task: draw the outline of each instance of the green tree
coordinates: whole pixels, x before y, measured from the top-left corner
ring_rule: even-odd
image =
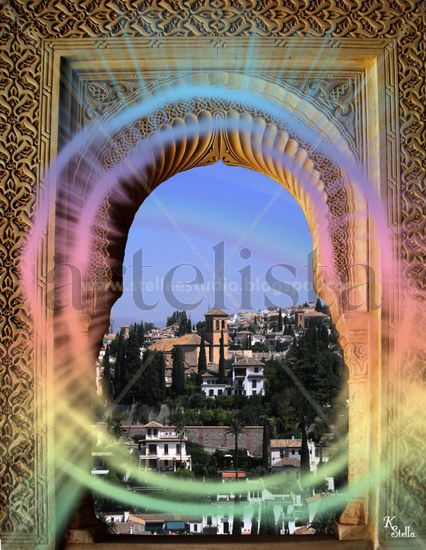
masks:
[[[277,328],[278,332],[282,332],[283,330],[283,325],[282,312],[281,308],[279,308],[278,317],[278,321]]]
[[[320,312],[324,311],[323,310],[323,307],[320,298],[318,297],[316,301],[315,311]]]
[[[235,476],[238,480],[239,455],[239,436],[246,433],[244,427],[244,425],[239,415],[236,411],[231,420],[227,428],[226,433],[234,436],[234,458]]]
[[[256,535],[258,534],[259,526],[259,521],[258,514],[257,510],[255,510],[251,520],[251,535]]]
[[[207,370],[207,364],[206,353],[205,342],[204,337],[201,337],[200,348],[199,352],[197,369],[198,379],[198,384],[201,385],[202,381],[202,374],[206,372]]]
[[[124,388],[125,384],[125,371],[126,345],[126,341],[122,332],[120,332],[118,336],[115,340],[114,344],[116,356],[116,361],[114,371],[114,378],[113,382],[114,392],[114,398],[118,397]]]
[[[197,321],[196,328],[197,334],[202,337],[205,337],[206,329],[206,321],[199,321],[198,323]]]
[[[128,434],[126,429],[122,426],[121,419],[116,417],[117,418],[112,418],[110,416],[107,422],[107,428],[109,432],[114,438],[118,440],[121,439],[126,439],[128,438]]]
[[[265,353],[269,351],[269,349],[267,345],[263,343],[259,342],[256,342],[252,347],[251,345],[251,350],[258,353]]]
[[[106,399],[111,399],[113,395],[112,377],[111,373],[110,356],[110,350],[107,344],[105,351],[103,359],[103,392]]]
[[[179,440],[179,446],[180,468],[180,474],[182,478],[183,463],[182,465],[182,452],[183,442],[186,436],[185,419],[184,415],[179,415],[176,420],[175,423],[176,434]]]
[[[145,339],[144,327],[144,323],[142,322],[138,324],[137,325],[137,329],[136,327],[138,338],[138,343],[139,347],[142,347],[144,343]]]
[[[143,360],[143,371],[141,375],[140,382],[137,386],[138,390],[138,401],[139,401],[145,404],[157,407],[164,401],[165,395],[165,367],[163,354],[159,352],[148,351],[145,352]]]
[[[186,332],[190,334],[191,332],[192,334],[192,323],[191,318],[188,318],[187,321],[187,325]]]
[[[234,514],[232,531],[232,535],[241,535],[242,527],[242,522],[241,517],[239,513],[235,512]],[[236,496],[235,498],[235,502],[238,503],[239,499],[238,500]]]
[[[130,403],[134,402],[139,399],[140,388],[142,376],[140,372],[142,365],[141,352],[139,344],[139,339],[137,327],[134,324],[130,329],[126,349],[125,360],[123,364],[124,370],[124,381],[125,385],[129,384],[139,372],[140,374],[129,388],[125,396],[123,396],[123,402]]]
[[[272,503],[268,501],[264,501],[262,505],[261,517],[260,521],[259,530],[259,535],[267,535],[276,534],[276,529],[275,520]]]
[[[173,364],[172,369],[172,377],[171,392],[173,396],[177,396],[185,394],[185,372],[183,358],[181,349],[179,346],[175,346],[172,353]]]
[[[224,384],[226,379],[225,376],[225,363],[224,344],[224,340],[223,331],[222,329],[220,338],[219,359],[219,368],[218,366],[219,374],[219,383]]]
[[[269,466],[270,438],[270,425],[267,417],[265,415],[263,423],[263,429],[262,452],[262,456],[264,468]]]
[[[301,459],[300,457],[301,465],[301,476],[309,474],[310,470],[310,459],[308,443],[307,437],[306,426],[305,420],[303,419],[300,424],[300,429],[302,434],[301,449]]]

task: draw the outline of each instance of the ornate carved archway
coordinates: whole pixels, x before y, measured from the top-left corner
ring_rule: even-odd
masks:
[[[337,163],[285,125],[285,116],[279,117],[240,101],[215,98],[214,85],[226,83],[230,91],[242,81],[238,74],[213,73],[202,78],[210,84],[212,97],[192,97],[182,101],[166,103],[163,108],[141,118],[136,116],[134,121],[112,136],[102,130],[104,121],[94,128],[92,141],[84,150],[84,155],[101,166],[100,172],[110,170],[124,161],[141,146],[150,149],[150,162],[141,168],[133,164],[127,177],[122,176],[100,207],[92,240],[91,266],[87,275],[86,286],[90,291],[85,315],[87,319],[89,342],[94,355],[109,322],[110,309],[120,293],[117,289],[117,274],[120,283],[120,267],[123,260],[125,244],[132,220],[141,203],[156,186],[180,171],[218,161],[246,167],[266,174],[290,191],[299,203],[308,221],[318,255],[314,269],[316,292],[330,304],[333,318],[342,332],[346,361],[350,371],[349,384],[351,400],[350,415],[349,472],[351,483],[356,484],[368,476],[370,460],[369,431],[374,413],[369,404],[370,378],[370,362],[378,343],[371,335],[379,313],[369,308],[372,281],[366,280],[365,271],[356,269],[357,264],[367,265],[367,243],[374,235],[367,231],[368,212],[362,195],[343,173]],[[245,80],[245,86],[253,93],[262,93],[265,100],[274,101],[283,115],[291,107],[297,117],[308,120],[315,133],[342,149],[343,138],[316,107],[277,86],[256,78]],[[82,205],[88,200],[95,176],[86,163],[78,161],[73,169],[71,192],[79,197]],[[63,214],[67,209],[68,194],[58,196],[57,205],[60,216],[56,223],[56,241],[75,242],[78,238],[79,227],[68,221],[63,222]],[[352,523],[357,513],[359,517],[357,536],[366,536],[360,527],[366,524],[368,494],[359,494],[355,511],[353,503],[341,520]],[[160,133],[172,129],[179,131],[165,142],[152,147],[149,140]],[[346,290],[349,284],[356,289],[357,307],[355,313],[351,307]],[[324,250],[329,245],[334,264],[333,269],[324,269]],[[79,382],[85,385],[86,378],[79,371],[77,376],[69,378],[69,386],[74,388]],[[56,260],[68,262],[61,250],[56,250]],[[191,74],[191,84],[197,83],[199,76]],[[277,154],[285,154],[287,166]],[[71,351],[66,351],[67,369]],[[66,384],[62,391],[69,393]],[[55,325],[60,326],[60,316]]]

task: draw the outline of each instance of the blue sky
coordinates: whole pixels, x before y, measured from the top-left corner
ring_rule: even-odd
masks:
[[[276,279],[289,284],[298,292],[297,304],[307,300],[308,276],[308,255],[312,248],[312,240],[308,226],[300,207],[290,194],[274,181],[256,172],[240,167],[232,167],[218,163],[212,166],[201,167],[180,173],[163,183],[146,199],[137,212],[128,237],[125,259],[124,294],[114,306],[111,317],[114,326],[140,320],[151,321],[162,327],[179,301],[194,321],[200,320],[208,308],[215,305],[214,283],[215,247],[217,265],[221,246],[224,251],[225,292],[223,305],[229,313],[250,307],[254,310],[264,309],[266,297],[278,306],[292,305],[293,300],[284,289],[274,291],[266,281],[268,269]],[[248,277],[249,265],[252,288],[249,295],[242,296],[241,269],[246,268],[244,276]],[[172,278],[172,295],[164,292],[164,278],[172,276],[171,269],[182,264],[191,264],[176,268]],[[132,288],[140,277],[136,271],[136,265],[142,265],[142,292]],[[203,284],[184,285],[180,284],[194,281],[197,267]],[[286,267],[271,267],[278,264],[284,264],[295,269],[295,275]],[[151,310],[144,309],[143,304],[156,305]],[[196,308],[192,305],[201,302]]]

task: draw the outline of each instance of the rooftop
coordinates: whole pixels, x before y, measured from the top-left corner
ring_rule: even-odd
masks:
[[[233,366],[259,366],[263,367],[264,363],[256,359],[248,357],[243,357],[243,358],[236,360],[233,364]]]
[[[272,468],[289,467],[300,467],[300,460],[297,458],[291,457],[287,457],[289,458],[284,458],[273,464],[272,463]]]
[[[225,312],[222,310],[218,308],[212,308],[204,315],[207,316],[216,316],[225,317],[229,317],[229,315]]]
[[[150,421],[150,422],[142,426],[144,428],[152,428],[165,427],[164,425],[156,421]]]
[[[297,448],[301,447],[301,439],[298,439],[293,438],[289,439],[271,439],[270,441],[270,445],[271,449],[274,448],[280,448],[284,447]]]
[[[168,338],[164,338],[155,342],[149,346],[149,349],[155,351],[171,352],[175,346],[189,346],[187,345],[199,346],[201,342],[201,337],[197,334],[193,333],[189,333],[179,337]]]

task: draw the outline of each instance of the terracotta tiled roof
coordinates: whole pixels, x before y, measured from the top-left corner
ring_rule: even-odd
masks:
[[[236,360],[233,364],[233,365],[238,366],[264,366],[264,363],[256,359],[248,357],[244,357],[244,358]]]
[[[164,427],[164,425],[156,421],[150,421],[150,422],[142,426],[144,428],[153,428]]]
[[[301,439],[296,439],[290,438],[292,439],[271,439],[270,443],[270,447],[273,448],[280,448],[284,447],[297,448],[301,447]]]
[[[244,471],[238,471],[236,476],[236,472],[235,470],[233,471],[223,471],[222,474],[222,478],[246,478],[246,472]]]
[[[182,336],[173,338],[164,338],[155,342],[149,346],[149,350],[156,351],[171,352],[175,346],[189,346],[187,345],[199,346],[201,342],[201,338],[198,334],[192,333],[190,334],[186,334]]]
[[[212,308],[204,315],[207,316],[214,316],[229,317],[229,315],[225,312],[222,310],[218,308]]]
[[[305,311],[305,317],[319,317],[324,318],[322,317],[327,317],[327,315],[321,312],[315,311],[316,310],[312,311]]]

